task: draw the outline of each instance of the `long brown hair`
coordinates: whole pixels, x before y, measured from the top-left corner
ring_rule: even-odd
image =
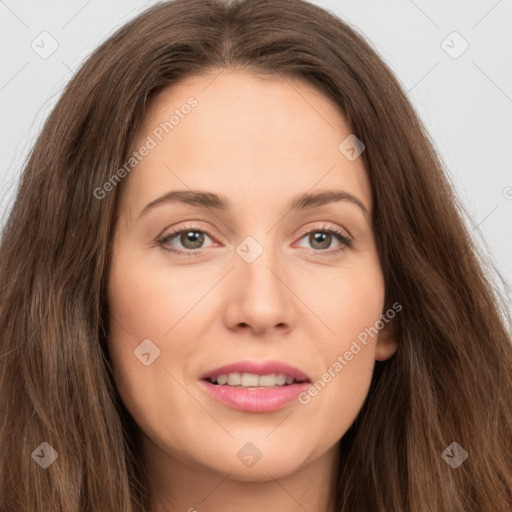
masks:
[[[482,262],[463,221],[463,211],[452,192],[435,149],[397,80],[368,43],[342,20],[303,0],[248,0],[229,2],[210,0],[178,0],[153,6],[120,29],[90,56],[67,86],[31,152],[22,175],[17,195],[1,237],[0,258],[0,505],[4,512],[113,511],[140,512],[150,507],[144,468],[136,463],[139,457],[134,424],[118,396],[106,344],[110,324],[105,289],[120,183],[101,199],[94,193],[125,163],[149,101],[161,90],[188,75],[234,67],[254,72],[305,79],[336,104],[353,132],[367,147],[362,155],[372,188],[374,229],[385,282],[387,303],[399,302],[404,308],[395,319],[400,349],[391,359],[378,364],[367,399],[355,422],[340,442],[339,468],[334,477],[337,512],[380,511],[503,511],[512,508],[512,351],[509,314],[484,272]],[[455,441],[467,451],[469,457],[454,470],[440,454]],[[54,450],[59,458],[43,471],[36,459],[50,461]]]

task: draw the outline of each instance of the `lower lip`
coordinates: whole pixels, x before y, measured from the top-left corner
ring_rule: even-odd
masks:
[[[280,387],[266,388],[247,388],[217,385],[213,384],[208,381],[200,381],[208,393],[216,400],[228,406],[242,411],[253,412],[269,412],[278,410],[297,399],[298,395],[303,391],[310,386],[310,382],[297,383]]]

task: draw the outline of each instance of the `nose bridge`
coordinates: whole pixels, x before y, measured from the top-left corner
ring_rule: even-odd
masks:
[[[264,325],[271,327],[283,323],[289,323],[288,313],[291,298],[290,293],[284,283],[287,281],[285,263],[281,257],[282,252],[274,230],[269,231],[263,228],[257,231],[253,230],[254,235],[248,235],[236,247],[237,259],[234,278],[235,282],[236,292],[233,296],[236,304],[231,304],[239,311],[238,320],[259,329]]]
[[[236,251],[241,261],[237,262],[240,269],[240,279],[244,281],[244,286],[249,287],[258,286],[265,289],[268,292],[279,286],[280,282],[275,275],[284,264],[279,258],[280,252],[279,241],[275,239],[273,230],[267,233],[262,229],[258,234],[246,236],[236,247]]]

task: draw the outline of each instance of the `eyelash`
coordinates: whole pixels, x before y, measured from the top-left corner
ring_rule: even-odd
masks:
[[[203,249],[188,250],[170,249],[165,245],[177,235],[190,231],[204,233],[211,239],[213,239],[209,232],[199,228],[196,226],[190,226],[170,232],[163,237],[157,240],[158,245],[162,247],[165,251],[179,255],[194,256],[200,256]],[[303,234],[300,238],[300,240],[311,233],[327,233],[334,236],[341,243],[340,247],[334,250],[312,250],[319,253],[324,253],[323,256],[332,256],[352,247],[353,243],[352,239],[336,228],[329,228],[325,227],[313,229]]]

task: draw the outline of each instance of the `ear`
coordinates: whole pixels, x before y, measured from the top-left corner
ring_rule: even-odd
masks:
[[[379,361],[385,361],[397,352],[398,346],[396,322],[396,318],[392,319],[387,319],[388,321],[384,321],[384,327],[378,332],[375,352],[375,359]]]

